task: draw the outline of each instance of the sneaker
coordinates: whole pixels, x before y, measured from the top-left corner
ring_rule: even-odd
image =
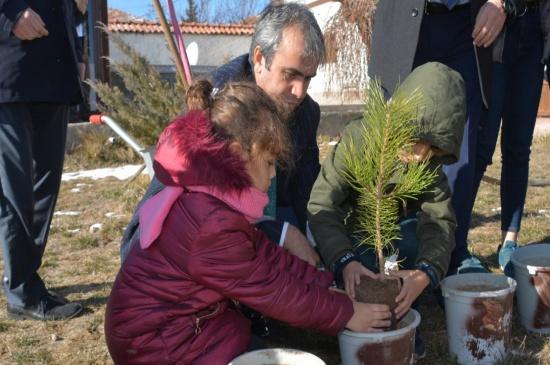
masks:
[[[483,266],[478,258],[472,255],[471,256],[463,260],[460,265],[456,270],[456,274],[475,273],[488,273],[488,270]]]
[[[42,297],[37,304],[29,306],[22,307],[14,305],[8,303],[7,308],[7,313],[9,318],[18,320],[25,319],[30,319],[46,321],[59,320],[66,320],[77,316],[82,313],[83,307],[78,303],[72,303],[61,300],[48,293]]]
[[[507,240],[499,247],[498,258],[498,262],[501,269],[507,276],[513,276],[511,258],[512,255],[518,247],[517,242],[511,240]]]

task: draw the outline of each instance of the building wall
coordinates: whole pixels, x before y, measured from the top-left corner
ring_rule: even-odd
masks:
[[[248,52],[251,36],[204,35],[184,35],[184,40],[187,47],[193,42],[196,42],[199,50],[196,66],[219,66],[237,56]],[[153,65],[158,66],[167,66],[174,65],[170,57],[170,52],[165,42],[164,34],[138,33],[117,33],[124,41],[141,54]],[[127,61],[124,56],[112,41],[109,42],[110,52],[110,57],[115,63]]]

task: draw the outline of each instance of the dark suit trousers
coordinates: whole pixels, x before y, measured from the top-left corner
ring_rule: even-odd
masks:
[[[465,82],[467,102],[467,118],[461,148],[459,161],[452,165],[444,166],[444,171],[448,177],[449,185],[452,191],[452,203],[457,218],[456,245],[452,255],[449,273],[454,272],[463,259],[469,257],[469,252],[467,246],[467,237],[471,217],[477,134],[482,106],[482,98],[472,38],[472,26],[469,7],[446,14],[425,15],[422,22],[414,64],[415,67],[430,61],[435,61],[443,63],[461,74]]]
[[[4,289],[9,303],[20,306],[31,305],[40,299],[46,292],[45,286],[37,272],[40,266],[60,185],[68,118],[68,105],[48,103],[0,103],[0,240],[2,247],[4,266]]]

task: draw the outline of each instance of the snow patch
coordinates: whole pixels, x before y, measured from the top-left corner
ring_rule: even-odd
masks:
[[[141,169],[143,165],[126,165],[121,167],[109,168],[103,168],[92,170],[86,170],[74,172],[63,173],[62,177],[62,181],[70,181],[80,179],[89,179],[96,180],[103,179],[109,177],[113,177],[119,180],[125,180],[133,176]],[[141,174],[147,174],[146,168]]]
[[[54,214],[54,216],[79,216],[80,214],[80,212],[76,211],[55,211]]]

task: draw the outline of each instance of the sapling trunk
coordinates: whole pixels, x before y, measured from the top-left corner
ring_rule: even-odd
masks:
[[[375,240],[375,244],[376,252],[378,260],[379,270],[381,280],[385,280],[385,259],[383,250],[384,244],[382,235],[381,212],[381,208],[379,204],[377,204],[376,209],[376,221]],[[381,180],[377,184],[377,196],[382,196],[383,195]]]

